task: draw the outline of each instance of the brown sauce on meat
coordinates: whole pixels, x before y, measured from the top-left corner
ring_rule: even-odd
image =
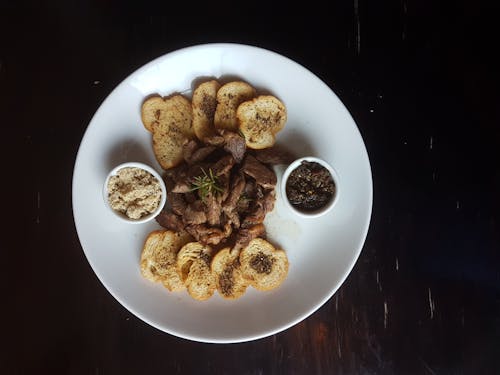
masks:
[[[303,161],[289,176],[286,185],[286,194],[291,204],[296,208],[304,212],[314,211],[323,207],[331,201],[335,193],[336,187],[331,175],[327,169],[318,163],[314,162]]]

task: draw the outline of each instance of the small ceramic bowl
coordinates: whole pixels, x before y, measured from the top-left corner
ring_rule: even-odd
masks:
[[[139,224],[147,222],[155,218],[162,210],[166,202],[167,193],[164,181],[158,172],[150,166],[143,163],[135,162],[127,162],[117,166],[110,171],[104,182],[103,193],[104,202],[107,208],[118,218],[128,223]],[[159,182],[161,193],[160,201],[156,209],[150,213],[137,219],[130,218],[125,214],[112,208],[108,198],[108,183],[110,178],[118,173],[122,169],[127,167],[138,168],[144,170],[154,176]]]
[[[332,210],[338,200],[340,190],[339,189],[339,180],[338,175],[332,166],[322,159],[315,157],[309,156],[297,159],[290,164],[283,173],[280,186],[281,194],[286,206],[297,215],[306,218],[315,218],[323,215]],[[286,189],[287,183],[291,173],[305,161],[310,162],[315,162],[326,168],[329,172],[335,185],[335,192],[333,196],[325,205],[318,209],[309,211],[299,209],[290,202]]]

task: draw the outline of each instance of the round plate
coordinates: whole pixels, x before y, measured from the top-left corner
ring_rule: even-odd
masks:
[[[367,152],[355,122],[337,96],[319,78],[299,64],[274,52],[251,46],[232,44],[207,44],[182,49],[160,57],[137,70],[116,87],[101,105],[91,121],[82,140],[75,163],[73,179],[73,212],[78,235],[89,263],[104,286],[122,305],[138,317],[156,328],[176,336],[201,342],[230,343],[254,340],[283,331],[309,316],[327,301],[343,283],[358,258],[368,231],[372,205],[372,176]],[[141,104],[148,95],[157,94],[164,96],[177,92],[190,96],[194,84],[204,77],[246,80],[260,92],[270,93],[281,99],[287,108],[288,120],[283,130],[277,134],[277,142],[292,150],[296,156],[317,156],[329,162],[337,172],[342,194],[334,209],[324,216],[313,219],[302,218],[289,211],[278,193],[274,210],[267,215],[265,223],[269,242],[286,251],[290,264],[288,277],[278,289],[263,293],[250,287],[242,298],[233,301],[225,300],[216,294],[205,302],[195,301],[185,292],[171,293],[159,283],[152,283],[141,276],[139,264],[142,246],[148,233],[160,227],[155,221],[134,226],[120,221],[107,210],[102,200],[102,184],[109,170],[123,162],[136,161],[148,164],[161,172],[152,150],[151,134],[143,127],[140,116]],[[282,170],[277,168],[278,178]]]

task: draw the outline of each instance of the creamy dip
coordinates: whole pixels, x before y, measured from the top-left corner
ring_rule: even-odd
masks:
[[[137,220],[155,211],[160,203],[162,194],[160,184],[157,178],[147,171],[143,169],[135,167],[126,167],[119,170],[116,175],[110,177],[107,188],[108,190],[108,197],[109,203],[113,210],[123,213],[129,218]]]

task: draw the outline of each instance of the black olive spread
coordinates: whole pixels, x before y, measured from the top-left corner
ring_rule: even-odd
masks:
[[[298,209],[304,211],[314,211],[323,207],[333,198],[336,189],[335,184],[329,171],[324,167],[318,163],[314,162],[303,161],[289,176],[286,185],[286,190],[287,196],[291,204]]]

